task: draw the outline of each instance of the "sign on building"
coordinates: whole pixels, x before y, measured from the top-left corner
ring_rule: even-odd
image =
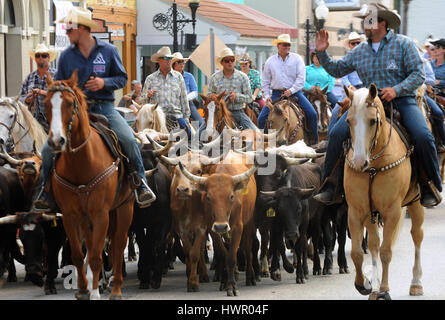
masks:
[[[56,22],[55,47],[56,51],[62,51],[71,44],[65,30],[67,26],[63,23]],[[67,16],[73,5],[71,2],[67,1],[53,0],[56,10],[56,21],[57,21]]]

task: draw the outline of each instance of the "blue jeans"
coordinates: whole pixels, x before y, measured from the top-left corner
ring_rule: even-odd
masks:
[[[401,122],[406,129],[412,140],[414,145],[416,157],[421,161],[428,177],[434,184],[439,191],[442,191],[442,186],[439,169],[437,154],[432,134],[428,127],[425,119],[418,106],[414,97],[401,97],[393,100],[393,106],[401,113]],[[337,122],[333,127],[328,136],[328,144],[323,174],[323,180],[330,176],[337,160],[340,157],[343,150],[343,142],[350,137],[349,127],[346,121],[347,111]]]
[[[429,96],[425,95],[427,102],[431,109],[433,115],[434,123],[431,125],[434,125],[437,129],[440,136],[441,141],[440,142],[445,145],[445,131],[444,118],[444,114],[440,107],[436,104],[434,100],[429,97]]]
[[[338,101],[338,99],[335,94],[331,93],[333,92],[328,92],[326,95],[328,100],[331,104],[332,109],[333,108],[337,105]]]
[[[330,121],[328,127],[328,134],[329,136],[330,132],[335,124],[338,120],[338,115],[340,110],[340,106],[337,104],[336,104],[332,111],[332,113]]]
[[[311,103],[307,99],[301,90],[293,94],[293,96],[298,98],[298,103],[304,112],[309,124],[310,129],[314,138],[318,141],[317,113]],[[268,107],[264,107],[261,111],[260,115],[258,117],[258,128],[264,129],[270,110]],[[282,92],[278,90],[273,90],[272,93],[271,100],[273,101],[277,99],[281,96]]]
[[[198,127],[197,131],[198,135],[205,129],[206,125],[205,121],[199,113],[197,109],[197,108],[193,102],[194,101],[190,101],[189,103],[191,114],[192,123],[193,125],[193,121],[198,122]],[[194,126],[196,130],[196,128],[194,125],[193,128]]]
[[[230,110],[231,114],[232,117],[236,124],[243,130],[251,129],[256,130],[257,128],[250,118],[248,117],[244,111],[244,109],[240,109],[242,110]]]
[[[145,175],[145,171],[142,160],[141,154],[138,148],[136,140],[129,126],[125,120],[114,107],[113,102],[107,102],[100,104],[95,104],[90,106],[90,111],[103,115],[108,119],[110,128],[116,133],[118,140],[125,155],[129,158],[130,162],[136,169],[139,176],[147,183]],[[45,184],[52,170],[52,160],[54,156],[52,148],[51,148],[46,141],[42,150],[42,183]]]

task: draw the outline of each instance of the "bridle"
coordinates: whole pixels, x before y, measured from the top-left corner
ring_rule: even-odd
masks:
[[[60,85],[55,85],[48,89],[48,92],[61,92],[66,91],[73,95],[74,99],[74,105],[72,113],[72,116],[69,123],[67,127],[67,142],[68,150],[70,153],[74,153],[78,151],[87,144],[91,136],[91,129],[89,129],[89,134],[85,141],[80,145],[78,147],[72,148],[71,143],[71,133],[72,125],[74,121],[76,114],[78,114],[79,108],[79,102],[77,97],[74,91],[69,87],[62,84]]]
[[[26,128],[18,121],[18,112],[17,107],[12,104],[4,105],[6,106],[12,106],[15,110],[14,114],[14,118],[10,127],[8,127],[5,123],[0,121],[0,125],[5,127],[8,131],[9,135],[13,138],[14,144],[16,146],[18,145],[29,132],[30,130],[30,128],[29,127],[27,131]],[[16,124],[20,126],[23,130],[26,130],[26,131],[22,137],[16,141],[15,141],[13,136],[12,133],[14,128]]]

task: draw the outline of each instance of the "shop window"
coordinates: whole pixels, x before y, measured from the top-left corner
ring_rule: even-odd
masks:
[[[6,0],[4,8],[4,24],[11,27],[15,26],[15,18],[14,9],[13,0]]]

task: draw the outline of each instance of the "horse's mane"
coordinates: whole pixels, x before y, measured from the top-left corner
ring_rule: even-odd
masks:
[[[166,117],[164,111],[159,107],[153,110],[153,104],[145,104],[139,111],[136,117],[136,122],[137,130],[139,131],[143,130],[144,120],[148,119],[152,114],[153,118],[153,129],[159,132],[164,133],[169,133],[167,127],[166,121]]]
[[[36,120],[28,109],[29,108],[20,101],[21,100],[16,100],[16,105],[18,106],[17,110],[19,111],[17,120],[21,123],[25,122],[29,129],[29,133],[33,138],[36,144],[37,150],[41,150],[47,138],[47,135],[40,123]]]

